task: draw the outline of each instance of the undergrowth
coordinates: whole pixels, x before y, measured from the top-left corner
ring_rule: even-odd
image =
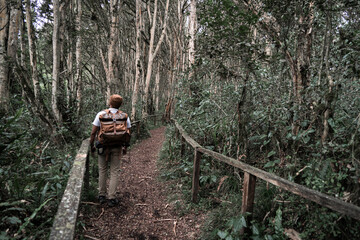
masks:
[[[0,159],[1,163],[0,172],[0,206],[1,212],[0,217],[1,221],[0,226],[1,235],[0,239],[46,239],[50,229],[65,187],[69,171],[71,167],[75,153],[73,145],[67,144],[60,146],[44,136],[41,128],[31,128],[34,124],[34,120],[29,112],[23,108],[19,108],[13,116],[3,116],[0,120]],[[62,134],[72,135],[64,130]]]
[[[199,203],[195,204],[191,202],[191,195],[193,160],[193,150],[187,146],[184,156],[180,155],[181,143],[176,137],[174,127],[170,126],[167,131],[167,137],[160,155],[159,166],[161,170],[161,180],[167,181],[170,201],[180,216],[193,211],[206,213],[206,220],[202,227],[201,239],[278,239],[288,239],[287,234],[294,234],[302,239],[356,239],[359,234],[359,222],[314,203],[282,190],[261,180],[257,180],[254,212],[250,218],[246,215],[241,214],[243,174],[236,169],[203,156],[201,160]],[[247,227],[247,231],[241,236],[240,232],[243,227]],[[272,172],[276,169],[267,168]],[[310,181],[313,185],[315,181]]]

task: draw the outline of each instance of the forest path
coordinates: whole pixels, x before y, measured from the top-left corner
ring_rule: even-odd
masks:
[[[111,208],[106,205],[94,204],[88,204],[86,208],[82,208],[79,219],[84,225],[82,235],[87,239],[134,239],[138,240],[147,239],[196,239],[199,233],[201,217],[191,213],[179,217],[172,206],[168,203],[166,195],[166,183],[157,181],[159,172],[156,164],[162,145],[165,139],[165,133],[166,127],[161,127],[150,131],[151,137],[140,142],[132,147],[128,154],[123,157],[122,164],[122,170],[117,194],[120,201],[119,205]]]

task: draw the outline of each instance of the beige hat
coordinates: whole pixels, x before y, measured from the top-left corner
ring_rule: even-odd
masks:
[[[115,95],[111,95],[109,101],[109,105],[114,108],[118,108],[122,105],[123,99],[120,95],[114,94]]]

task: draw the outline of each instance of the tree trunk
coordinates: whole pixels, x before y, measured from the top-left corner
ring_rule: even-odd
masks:
[[[22,12],[21,16],[20,37],[20,64],[23,68],[25,65],[25,53],[26,49],[25,34],[26,29],[25,28],[26,26],[24,22],[24,16]]]
[[[197,30],[197,26],[196,7],[196,0],[191,0],[190,5],[190,9],[189,30],[189,41],[188,45],[189,51],[188,61],[189,67],[190,95],[195,97],[195,98],[194,104],[196,108],[199,104],[198,94],[200,90],[196,79],[195,58],[195,38]]]
[[[66,92],[64,93],[66,96],[66,104],[67,108],[72,108],[73,106],[74,84],[74,80],[76,72],[76,68],[74,71],[74,51],[73,44],[69,44],[68,49],[66,61],[66,84],[63,85],[66,86]],[[69,12],[68,23],[71,27],[75,24],[73,19],[74,11],[74,4],[77,4],[72,0],[69,3]],[[73,41],[73,36],[69,31],[65,31],[65,38],[67,43],[72,43]],[[75,71],[75,74],[72,73]]]
[[[14,70],[15,66],[17,63],[18,59],[17,59],[19,32],[21,13],[21,0],[18,0],[10,2],[9,7],[9,20],[7,46],[7,61],[6,66],[8,70],[7,69],[7,74],[8,84],[11,85],[11,80],[15,79],[14,78]],[[10,89],[7,90],[8,94],[10,94]]]
[[[13,1],[13,2],[10,7],[10,15],[9,28],[8,45],[7,54],[10,59],[10,61],[15,63],[17,60],[18,40],[20,24],[21,14],[21,0],[16,0],[18,1]]]
[[[178,26],[178,42],[179,46],[178,50],[179,58],[178,65],[178,69],[182,71],[183,73],[185,70],[185,66],[186,52],[182,50],[185,48],[184,43],[184,36],[185,36],[183,28],[184,16],[183,6],[184,6],[187,1],[185,0],[180,0],[178,4],[178,17],[180,25],[179,23]]]
[[[196,7],[196,0],[191,0],[190,5],[190,12],[189,31],[189,64],[190,70],[189,79],[191,79],[195,76],[195,72],[194,68],[195,64],[195,37],[197,29]]]
[[[66,100],[68,108],[73,106],[74,92],[74,88],[75,81],[74,79],[75,77],[73,73],[74,71],[73,55],[74,57],[72,46],[69,46],[69,49],[67,57],[67,87],[66,92],[67,90],[66,96]],[[67,32],[66,36],[67,42],[71,42],[72,40],[72,38],[68,32]]]
[[[174,76],[173,71],[176,67],[175,62],[174,64],[175,56],[173,55],[176,55],[175,52],[176,43],[171,41],[167,33],[166,35],[166,39],[168,44],[169,50],[169,54],[170,64],[171,64],[168,71],[168,80],[167,98],[170,99],[171,97],[172,92],[172,88],[173,76]]]
[[[159,110],[160,94],[160,62],[158,62],[157,70],[156,74],[155,83],[155,112],[157,113]]]
[[[118,0],[111,0],[110,3],[110,37],[108,47],[108,56],[107,73],[106,77],[107,83],[107,88],[106,93],[107,99],[109,99],[113,89],[115,80],[114,77],[114,61],[116,57],[116,53],[115,49],[117,40],[117,36],[118,22],[119,18],[117,17],[119,5]]]
[[[328,90],[327,94],[325,96],[325,109],[323,119],[323,132],[321,138],[321,144],[325,144],[329,135],[329,131],[330,129],[328,120],[333,114],[333,102],[336,101],[336,96],[334,93],[334,81],[331,75],[330,70],[330,58],[329,60],[330,52],[330,46],[332,42],[332,30],[331,17],[329,12],[327,15],[327,25],[326,29],[328,29],[329,30],[325,33],[326,35],[327,41],[325,51],[325,60],[326,74],[328,82],[327,81]]]
[[[300,28],[297,39],[298,43],[297,48],[296,67],[296,71],[294,74],[296,77],[296,82],[294,82],[296,89],[295,95],[300,103],[304,101],[301,91],[306,88],[310,85],[310,78],[311,76],[310,67],[312,40],[313,30],[312,32],[314,17],[314,2],[310,2],[307,7],[308,13],[304,13],[304,9],[301,9],[301,13],[299,17],[299,23]],[[302,6],[299,7],[302,8]]]
[[[157,0],[155,0],[154,7],[154,11],[153,16],[152,25],[150,33],[151,34],[150,38],[150,42],[148,56],[148,63],[147,68],[145,85],[144,94],[144,103],[142,117],[144,118],[147,116],[148,110],[149,91],[152,72],[153,62],[163,41],[166,29],[168,12],[169,6],[169,0],[166,1],[166,6],[164,11],[165,13],[164,19],[162,27],[162,31],[158,42],[154,51],[154,44],[157,14]]]
[[[29,52],[31,71],[31,77],[34,91],[35,101],[37,101],[40,97],[40,88],[38,79],[37,64],[36,48],[35,43],[35,38],[34,34],[32,21],[30,4],[30,0],[26,0],[26,18],[27,32],[28,38]]]
[[[76,45],[76,69],[75,80],[77,83],[77,113],[79,116],[81,112],[82,100],[82,91],[83,87],[81,71],[81,62],[82,58],[81,58],[82,38],[81,33],[82,27],[81,29],[82,20],[81,22],[82,10],[82,0],[77,0],[77,4],[76,29],[77,34]]]
[[[135,119],[136,111],[136,107],[138,96],[140,79],[141,75],[141,62],[140,64],[141,58],[140,60],[141,52],[141,46],[140,48],[141,40],[141,15],[142,17],[141,10],[141,0],[136,0],[136,39],[135,46],[136,44],[135,61],[135,77],[132,96],[132,102],[131,119]]]
[[[8,17],[8,10],[6,2],[6,0],[0,0],[0,10],[1,8],[0,15],[0,112],[7,112],[8,110],[9,98],[9,83],[8,73],[7,50],[8,27],[8,25],[9,18]]]
[[[61,117],[60,112],[58,106],[58,87],[59,81],[60,59],[60,54],[59,33],[59,24],[60,20],[59,7],[59,0],[54,0],[53,5],[54,17],[53,15],[54,20],[53,35],[53,63],[52,90],[52,99],[51,103],[53,112],[55,119],[58,123],[59,125],[61,122]]]
[[[328,39],[329,23],[329,17],[327,16],[326,20],[326,24],[325,33],[323,37],[322,46],[321,56],[320,61],[318,75],[318,80],[317,85],[320,86],[322,85],[322,80],[323,68],[324,60],[326,52],[326,47],[328,43]]]

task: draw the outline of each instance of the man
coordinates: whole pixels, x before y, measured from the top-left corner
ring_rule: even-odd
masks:
[[[122,154],[126,154],[126,150],[127,146],[123,146],[122,144],[117,144],[106,147],[105,151],[101,152],[98,152],[99,183],[99,202],[102,204],[106,203],[108,196],[108,205],[112,207],[118,204],[118,200],[116,198],[116,189],[117,189],[120,171],[120,161]],[[123,100],[120,95],[115,94],[111,96],[108,103],[110,108],[107,110],[100,111],[96,116],[92,124],[93,125],[91,135],[90,141],[91,151],[95,152],[96,149],[94,144],[95,138],[99,138],[98,134],[100,130],[102,116],[108,114],[114,116],[114,114],[119,113],[119,109],[122,104]],[[106,188],[107,176],[107,171],[108,165],[110,165],[110,180],[108,193]],[[131,122],[128,116],[126,120],[127,129],[131,129]]]

